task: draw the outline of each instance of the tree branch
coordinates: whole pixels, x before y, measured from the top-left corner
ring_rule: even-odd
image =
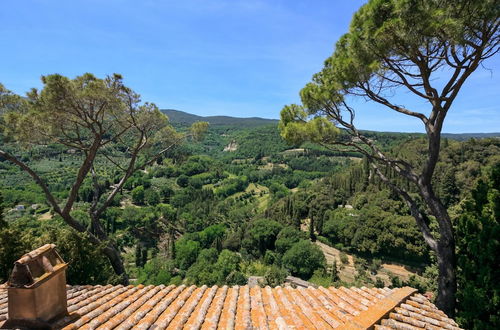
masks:
[[[411,214],[415,219],[419,228],[421,231],[426,242],[433,251],[437,251],[438,247],[437,241],[432,234],[431,231],[419,209],[417,204],[405,190],[392,183],[379,169],[374,162],[371,162],[371,165],[381,180],[394,190],[395,192],[403,198],[410,209]]]
[[[7,152],[0,150],[0,156],[8,160],[16,165],[29,174],[43,191],[48,201],[51,206],[57,213],[61,213],[60,207],[54,197],[49,190],[48,187],[39,175],[26,164],[12,155]]]

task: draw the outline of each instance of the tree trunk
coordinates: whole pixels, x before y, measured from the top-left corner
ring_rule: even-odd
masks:
[[[124,286],[129,284],[129,279],[124,266],[123,261],[119,252],[113,245],[109,244],[104,248],[104,254],[106,255],[109,260],[112,267],[116,275],[120,276],[121,278],[121,282]]]
[[[457,284],[456,277],[456,267],[455,244],[453,227],[447,210],[436,195],[434,193],[430,180],[426,178],[419,180],[418,185],[420,189],[419,193],[425,204],[429,209],[429,213],[435,217],[439,225],[439,239],[436,239],[430,228],[428,223],[419,209],[417,202],[404,190],[392,183],[378,168],[374,162],[372,166],[375,170],[381,181],[386,183],[398,194],[405,200],[410,210],[411,214],[414,218],[423,235],[424,240],[432,251],[436,253],[439,274],[438,279],[438,289],[436,302],[436,306],[447,314],[448,316],[453,317],[455,313]]]
[[[456,275],[456,256],[453,226],[447,210],[441,202],[439,198],[435,195],[431,183],[426,185],[422,184],[421,194],[430,210],[430,213],[435,216],[439,226],[439,238],[437,246],[434,250],[436,254],[439,274],[438,279],[438,289],[436,302],[436,306],[444,312],[450,317],[454,317],[455,313],[457,284]]]
[[[104,253],[109,260],[112,267],[116,275],[120,276],[124,285],[128,284],[128,276],[125,269],[121,255],[118,249],[110,242],[108,237],[105,233],[96,213],[89,211],[91,219],[91,226],[93,233],[101,243],[104,242],[108,242],[104,250]]]
[[[438,244],[437,261],[439,274],[438,279],[438,289],[436,302],[436,306],[444,312],[450,317],[454,317],[455,313],[457,284],[456,275],[456,266],[455,243],[453,237],[450,238],[441,238]]]

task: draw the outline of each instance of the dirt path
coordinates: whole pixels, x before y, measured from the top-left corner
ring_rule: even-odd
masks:
[[[341,251],[318,241],[314,243],[319,246],[325,256],[328,265],[332,265],[335,259],[339,268],[339,275],[342,280],[348,282],[353,281],[357,273],[354,266],[354,259],[353,255],[347,254],[348,258],[348,264],[341,264],[340,257]],[[416,275],[416,273],[409,270],[403,265],[391,263],[383,263],[376,276],[380,277],[386,284],[390,284],[390,275],[395,275],[406,281],[411,275]],[[366,260],[370,263],[371,259]],[[375,279],[375,276],[371,276]]]
[[[339,270],[339,276],[341,280],[346,282],[350,282],[354,281],[355,276],[356,272],[354,265],[354,259],[352,255],[348,255],[348,264],[342,264],[340,260],[340,255],[341,251],[318,241],[314,243],[319,246],[325,256],[328,265],[332,265],[335,260],[337,262],[337,266]]]
[[[316,245],[318,245],[323,252],[327,261],[329,265],[333,264],[333,260],[337,260],[337,263],[340,263],[340,255],[341,251],[318,241],[315,241]],[[354,267],[354,261],[353,256],[349,255],[348,254],[349,265]]]
[[[52,219],[52,215],[49,210],[48,212],[41,214],[38,218],[38,220],[42,221],[47,220],[48,220]]]

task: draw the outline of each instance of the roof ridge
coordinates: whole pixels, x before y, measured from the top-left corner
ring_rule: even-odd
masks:
[[[386,317],[397,307],[418,290],[410,287],[401,287],[403,288],[394,289],[392,293],[379,301],[368,309],[361,312],[339,328],[343,330],[352,329],[371,329],[376,324]]]

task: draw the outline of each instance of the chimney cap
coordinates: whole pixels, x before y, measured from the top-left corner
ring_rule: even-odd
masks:
[[[47,244],[39,248],[24,255],[14,263],[14,268],[9,279],[9,287],[28,288],[39,285],[44,279],[49,277],[49,275],[60,269],[65,268],[67,265],[57,252],[55,244]]]

